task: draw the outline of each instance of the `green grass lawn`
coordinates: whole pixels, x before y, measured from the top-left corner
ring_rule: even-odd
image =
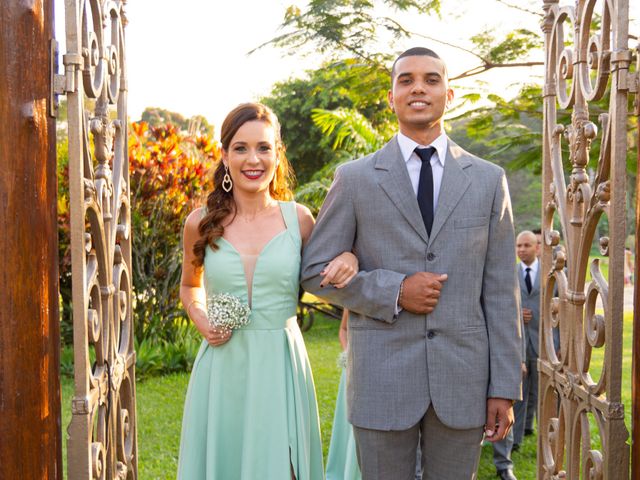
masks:
[[[137,383],[138,440],[139,458],[139,478],[144,480],[151,479],[175,479],[180,435],[182,411],[189,376],[185,373],[152,378]],[[335,361],[340,349],[337,335],[339,322],[316,316],[316,321],[312,329],[304,335],[314,372],[323,438],[323,449],[326,458],[340,373]],[[526,437],[521,449],[513,455],[518,480],[534,480],[536,465],[536,435]],[[630,424],[631,400],[630,374],[631,370],[631,337],[632,315],[629,311],[625,316],[623,400],[626,412],[625,417],[628,427]],[[496,477],[492,461],[492,447],[488,444],[483,447],[478,480],[488,480]],[[63,406],[63,431],[69,423],[70,417],[70,400],[73,392],[72,379],[62,378]],[[594,378],[602,361],[602,349],[594,352],[592,367]]]

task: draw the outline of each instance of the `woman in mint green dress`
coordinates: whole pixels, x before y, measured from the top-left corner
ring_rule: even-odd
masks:
[[[336,404],[327,462],[326,480],[362,480],[361,472],[358,464],[355,440],[352,425],[348,422],[347,415],[346,388],[346,369],[341,365],[342,370]],[[339,339],[343,352],[339,358],[345,358],[348,342],[348,331],[347,327],[348,315],[348,310],[344,309],[339,334]]]
[[[290,201],[290,167],[284,154],[277,119],[271,110],[261,104],[241,104],[228,115],[221,128],[222,160],[214,173],[213,191],[208,195],[206,208],[197,209],[189,215],[184,228],[184,257],[180,295],[188,315],[204,338],[194,364],[185,402],[177,479],[186,480],[319,480],[323,478],[322,451],[317,406],[312,375],[303,339],[296,320],[301,250],[313,227],[313,218],[307,208]],[[221,293],[230,294],[251,308],[248,324],[232,330],[211,325],[207,316],[206,299]],[[357,273],[357,262],[351,253],[343,253],[325,268],[325,283],[341,287]]]

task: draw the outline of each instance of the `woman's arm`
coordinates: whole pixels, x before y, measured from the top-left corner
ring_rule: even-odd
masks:
[[[193,251],[194,244],[200,238],[198,227],[203,211],[199,208],[193,211],[187,218],[183,233],[183,259],[180,290],[180,299],[188,316],[193,322],[197,329],[210,345],[216,346],[226,343],[231,336],[231,332],[213,328],[209,323],[206,310],[206,295],[203,285],[203,268],[196,268],[192,263],[195,258]]]
[[[347,325],[349,313],[347,309],[344,309],[343,312],[339,332],[339,338],[341,346],[343,351],[347,349],[348,341],[348,327]]]

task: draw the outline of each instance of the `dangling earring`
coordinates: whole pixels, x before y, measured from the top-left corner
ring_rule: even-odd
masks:
[[[229,170],[227,165],[225,165],[225,174],[222,183],[222,187],[224,191],[228,193],[232,190],[233,184],[233,183],[229,174]]]

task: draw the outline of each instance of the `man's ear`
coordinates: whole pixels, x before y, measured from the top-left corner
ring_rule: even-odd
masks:
[[[389,90],[388,93],[387,99],[391,110],[395,113],[393,99],[393,94],[391,90]]]
[[[455,97],[454,90],[450,88],[448,88],[447,91],[447,107],[448,107]]]

